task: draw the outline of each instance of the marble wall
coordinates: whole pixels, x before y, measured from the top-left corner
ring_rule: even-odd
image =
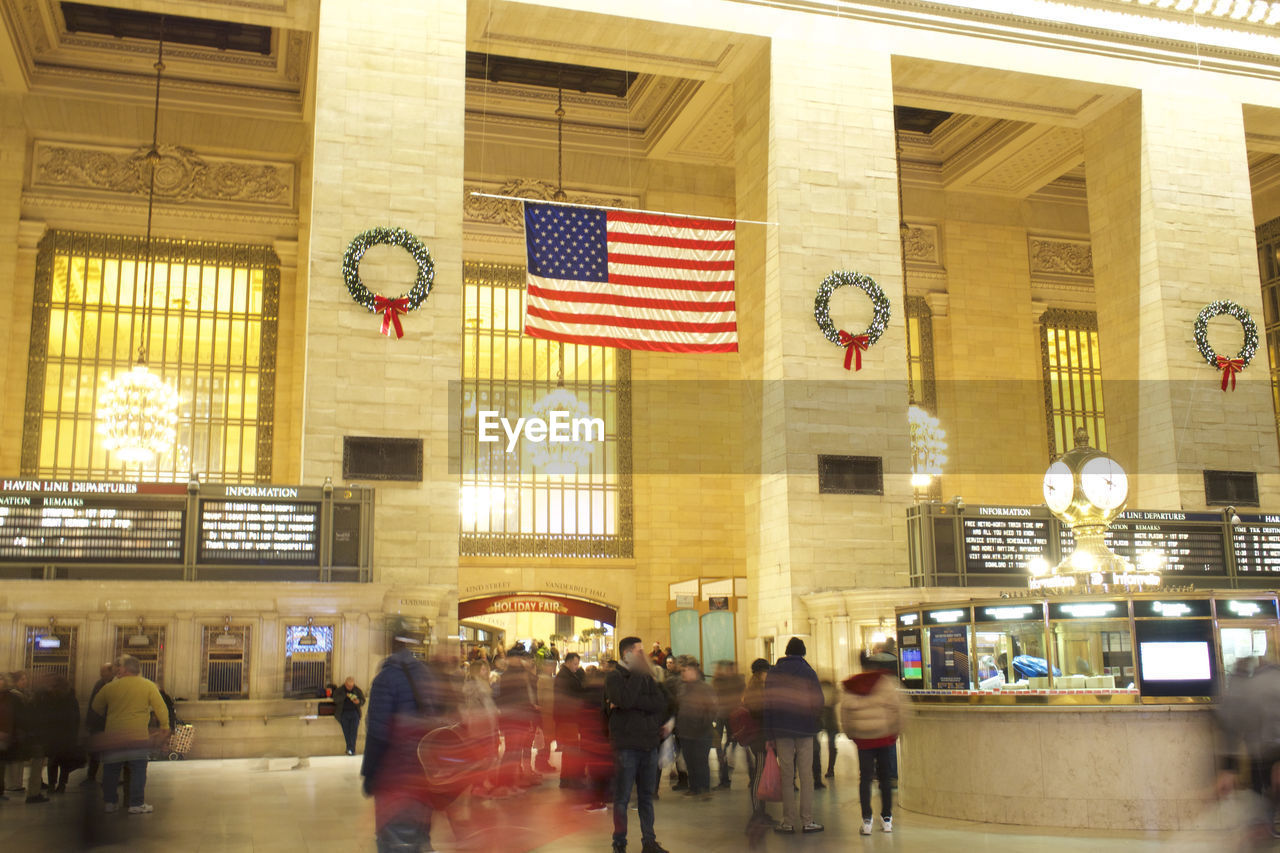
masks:
[[[1020,708],[913,704],[907,710],[900,742],[899,793],[903,809],[942,817],[998,823],[1112,830],[1201,830],[1218,828],[1211,794],[1215,770],[1215,746],[1210,707],[1203,705]]]

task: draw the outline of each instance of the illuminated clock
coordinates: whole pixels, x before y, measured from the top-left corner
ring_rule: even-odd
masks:
[[[1098,455],[1086,460],[1081,467],[1080,474],[1081,486],[1085,496],[1089,501],[1101,509],[1111,511],[1123,506],[1126,500],[1128,491],[1127,475],[1115,460],[1107,456]]]
[[[1060,460],[1051,464],[1044,477],[1043,484],[1043,492],[1046,504],[1053,513],[1062,513],[1072,502],[1075,490],[1075,482],[1070,468]]]

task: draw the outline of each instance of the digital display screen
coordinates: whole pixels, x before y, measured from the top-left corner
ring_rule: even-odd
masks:
[[[1029,563],[1036,558],[1050,560],[1050,521],[1048,517],[1032,517],[1032,509],[1018,507],[978,507],[968,510],[978,516],[963,518],[963,545],[966,572],[970,574],[1025,574]]]
[[[275,501],[203,500],[200,506],[198,561],[202,563],[232,563],[302,565],[318,564],[319,558],[319,504],[309,502]]]
[[[1105,535],[1106,544],[1116,554],[1131,561],[1138,570],[1149,570],[1182,575],[1227,575],[1227,566],[1221,521],[1215,517],[1212,523],[1197,523],[1193,521],[1173,521],[1144,518],[1129,518],[1128,513],[1112,523]],[[1069,528],[1062,527],[1060,531],[1060,547],[1062,555],[1072,553],[1076,544]]]
[[[1274,520],[1276,516],[1247,516],[1241,523],[1231,525],[1233,548],[1237,569],[1240,574],[1255,575],[1280,575],[1280,524],[1266,523],[1262,520]]]
[[[908,649],[904,648],[901,652],[902,679],[906,681],[923,679],[923,668],[922,653],[919,648]]]
[[[1209,643],[1200,641],[1150,641],[1141,643],[1139,649],[1143,681],[1195,681],[1208,680],[1212,677]]]
[[[20,562],[181,563],[183,556],[184,503],[182,499],[143,502],[136,500],[102,497],[20,495],[2,495],[0,499],[0,562]]]

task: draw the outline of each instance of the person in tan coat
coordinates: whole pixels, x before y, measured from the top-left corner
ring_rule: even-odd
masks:
[[[901,729],[902,697],[898,681],[892,671],[863,655],[863,671],[842,681],[844,692],[840,711],[841,727],[857,746],[860,773],[859,790],[862,819],[861,835],[870,835],[872,831],[871,783],[873,774],[878,778],[881,797],[881,825],[884,832],[892,832],[892,794],[891,771],[896,741]]]

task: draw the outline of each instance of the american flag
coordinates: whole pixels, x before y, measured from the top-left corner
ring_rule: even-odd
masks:
[[[737,352],[734,268],[735,226],[733,221],[616,210],[525,202],[527,273],[525,335],[571,343],[668,352]]]

